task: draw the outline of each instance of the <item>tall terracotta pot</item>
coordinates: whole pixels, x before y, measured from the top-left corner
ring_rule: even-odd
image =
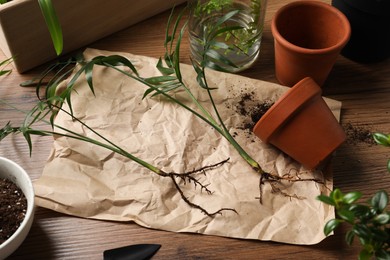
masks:
[[[353,60],[366,63],[373,62],[378,62],[386,59],[390,57],[390,0],[332,0],[332,5],[334,6],[344,13],[350,22],[351,26],[351,37],[349,41],[342,51],[342,55]]]
[[[313,79],[307,77],[300,81],[290,89],[265,113],[255,126],[253,131],[262,141],[272,144],[309,169],[314,169],[321,166],[330,158],[332,154],[345,140],[346,136],[342,128],[321,96],[321,88],[315,83]]]
[[[278,81],[282,84],[288,86],[292,86],[305,77],[311,77],[321,86],[322,86],[333,66],[341,50],[349,40],[350,34],[350,26],[346,17],[336,8],[326,3],[315,1],[296,1],[288,4],[279,9],[273,18],[271,26],[272,33],[274,37],[275,51],[275,70]]]

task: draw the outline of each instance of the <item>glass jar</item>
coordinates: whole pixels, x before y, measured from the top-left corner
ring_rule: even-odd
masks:
[[[264,19],[267,0],[189,0],[189,6],[190,10],[189,31],[191,54],[193,61],[199,64],[203,63],[206,66],[217,70],[229,72],[239,72],[251,66],[255,61],[259,55],[262,35],[264,24]]]

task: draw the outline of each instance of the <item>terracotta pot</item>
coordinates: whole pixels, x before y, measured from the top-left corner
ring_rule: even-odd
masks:
[[[321,86],[322,86],[333,66],[341,50],[349,40],[351,30],[350,25],[346,17],[336,8],[328,4],[315,1],[297,1],[286,5],[279,9],[273,18],[271,26],[272,33],[274,37],[275,51],[275,64],[276,76],[279,82],[284,85],[291,86],[305,77],[311,77]]]
[[[321,88],[310,78],[305,78],[290,89],[267,111],[257,123],[253,130],[256,136],[266,143],[272,144],[309,169],[319,168],[330,158],[332,154],[345,140],[346,136],[342,128],[321,96]]]
[[[349,41],[342,51],[341,54],[348,58],[356,61],[365,63],[382,61],[390,57],[390,0],[333,0],[331,4],[344,13],[350,22],[351,26],[351,37]]]

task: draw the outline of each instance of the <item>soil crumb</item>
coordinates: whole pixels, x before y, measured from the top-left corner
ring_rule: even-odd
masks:
[[[250,93],[245,93],[241,95],[240,99],[237,103],[236,107],[236,111],[243,117],[243,125],[238,128],[251,131],[255,125],[260,119],[269,109],[275,102],[269,101],[262,101],[264,102],[256,101],[253,96],[255,94],[252,92]]]
[[[351,123],[348,123],[344,125],[344,130],[347,136],[347,138],[346,143],[355,145],[361,143],[369,144],[371,145],[375,144],[372,134],[369,130],[363,127],[357,126],[352,125]]]

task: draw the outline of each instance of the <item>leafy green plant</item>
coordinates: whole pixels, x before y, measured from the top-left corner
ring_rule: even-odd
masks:
[[[80,77],[84,76],[92,93],[94,93],[93,76],[94,67],[103,66],[116,70],[148,87],[145,93],[144,98],[162,95],[179,106],[187,110],[211,126],[219,133],[228,140],[241,156],[259,176],[260,201],[261,203],[262,185],[266,182],[273,184],[286,179],[278,175],[265,172],[260,166],[236,141],[229,132],[217,109],[211,93],[213,88],[208,85],[205,67],[208,63],[209,56],[205,55],[201,64],[192,63],[197,75],[196,79],[200,87],[207,92],[213,108],[212,112],[207,110],[195,97],[183,80],[180,65],[180,46],[186,27],[186,22],[180,30],[179,25],[183,15],[182,11],[173,23],[174,8],[168,21],[165,40],[166,54],[157,62],[157,67],[162,74],[161,76],[145,78],[140,76],[130,60],[122,56],[117,55],[96,57],[89,61],[82,59],[76,61],[79,65],[77,70],[58,64],[45,71],[42,78],[36,82],[38,103],[26,116],[21,126],[15,127],[9,123],[0,130],[0,140],[14,133],[21,133],[27,141],[31,154],[32,148],[31,135],[46,136],[56,135],[79,140],[97,145],[123,156],[141,165],[161,177],[170,178],[175,188],[180,194],[182,199],[190,206],[198,209],[210,217],[225,211],[236,211],[229,208],[222,208],[214,212],[208,212],[205,208],[190,201],[183,192],[177,180],[193,183],[211,195],[210,190],[196,178],[196,174],[202,174],[227,162],[227,159],[212,165],[202,166],[195,170],[182,173],[168,172],[162,170],[154,165],[135,156],[101,135],[82,121],[74,116],[71,99],[76,82]],[[93,139],[65,128],[55,123],[55,117],[60,111],[71,117],[73,122],[81,125],[96,135],[99,139]],[[179,99],[175,98],[175,92],[178,88],[186,93],[191,101],[197,106],[193,109]],[[59,84],[73,72],[73,77],[67,80],[66,88],[60,93],[56,90]],[[40,122],[44,122],[51,126],[51,130],[39,129],[36,125]],[[55,70],[55,75],[50,80],[47,86],[43,86],[44,78]],[[218,21],[217,25],[224,22],[232,14],[228,13]],[[288,177],[288,182],[301,181],[311,181],[306,179],[293,180]],[[217,56],[223,62],[230,62],[221,56]],[[39,96],[43,87],[45,87],[44,96]],[[65,64],[75,64],[75,60],[70,60]],[[62,108],[67,103],[69,111]],[[216,31],[215,37],[219,36]],[[320,180],[311,180],[320,182]]]
[[[342,223],[347,223],[351,225],[351,229],[346,234],[345,238],[347,243],[351,245],[357,236],[363,247],[359,255],[359,259],[364,260],[373,257],[377,259],[390,259],[390,211],[387,209],[389,201],[389,197],[386,191],[380,190],[365,204],[356,202],[362,197],[362,192],[351,192],[344,194],[338,189],[334,189],[329,196],[323,195],[318,196],[317,199],[327,204],[335,207],[336,213],[336,218],[328,221],[324,228],[325,235],[329,235]],[[390,148],[390,135],[379,133],[374,133],[372,138],[379,144]],[[390,159],[387,164],[387,169],[390,173]]]
[[[322,195],[318,196],[319,200],[327,204],[334,206],[336,211],[336,218],[328,221],[324,228],[325,235],[329,235],[331,233],[342,223],[349,223],[352,227],[346,234],[345,239],[350,246],[357,236],[359,240],[363,247],[363,248],[359,255],[359,259],[369,259],[374,256],[377,259],[390,259],[390,211],[385,211],[388,204],[388,194],[383,190],[377,192],[366,204],[356,203],[356,201],[363,195],[359,192],[351,192],[344,194],[338,189],[336,189],[331,192],[329,196]]]

